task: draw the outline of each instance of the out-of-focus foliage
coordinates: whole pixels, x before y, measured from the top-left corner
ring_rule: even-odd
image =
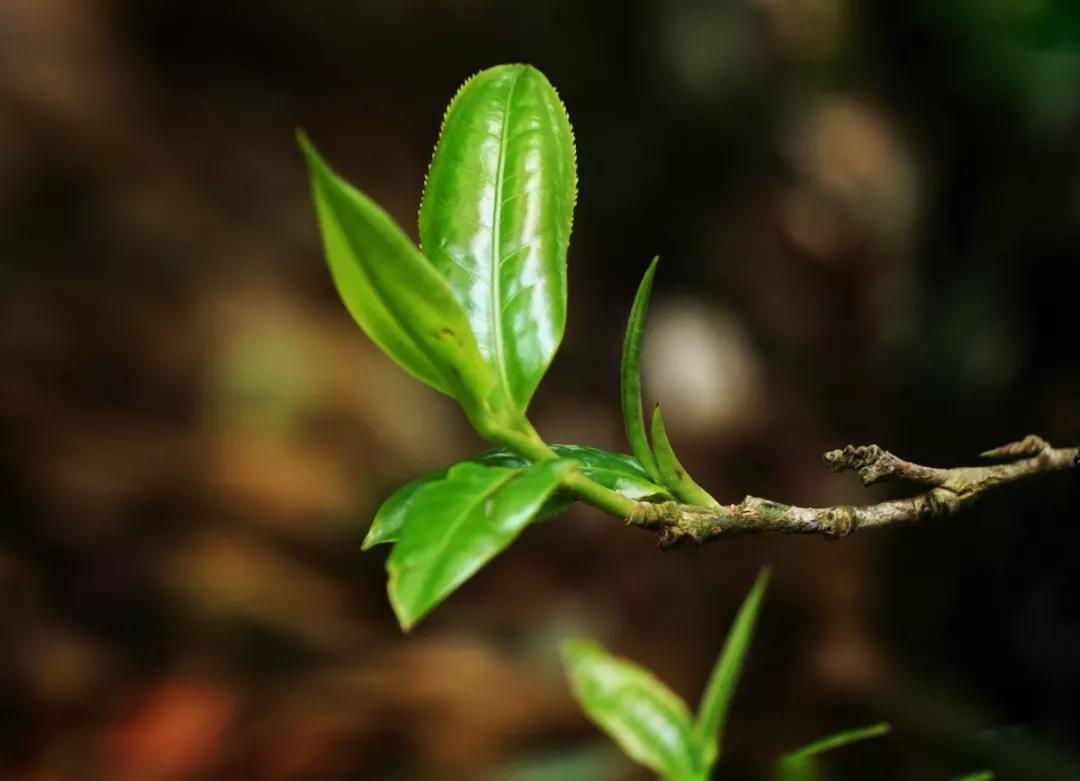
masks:
[[[686,703],[647,670],[627,660],[614,657],[592,641],[570,640],[563,645],[564,664],[575,695],[584,710],[632,759],[674,781],[704,781],[712,776],[712,768],[721,755],[722,739],[729,711],[749,648],[769,576],[768,568],[762,570],[739,610],[703,694],[696,719],[692,717]],[[883,724],[835,733],[782,756],[777,762],[778,781],[813,781],[823,776],[817,758],[820,754],[887,733],[891,726]]]
[[[707,767],[711,766],[721,754],[722,739],[733,697],[749,650],[765,590],[771,573],[766,567],[759,574],[738,612],[714,666],[699,705],[696,724],[696,733],[701,746],[702,764]]]

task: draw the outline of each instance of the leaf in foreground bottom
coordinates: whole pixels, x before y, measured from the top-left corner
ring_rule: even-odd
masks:
[[[608,653],[596,643],[574,639],[563,644],[564,666],[577,699],[589,717],[615,741],[632,759],[667,777],[682,779],[696,777],[698,753],[690,713],[685,703],[662,682],[642,667]]]

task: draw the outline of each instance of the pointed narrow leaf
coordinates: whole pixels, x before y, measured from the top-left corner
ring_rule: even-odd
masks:
[[[771,573],[767,567],[762,569],[739,610],[712,672],[698,709],[696,729],[702,748],[702,759],[705,767],[711,766],[720,755],[723,733],[729,709],[753,633],[765,589]]]
[[[656,256],[652,261],[643,276],[633,302],[625,333],[621,363],[621,397],[625,431],[631,451],[653,479],[659,481],[660,477],[647,435],[645,425],[641,389],[640,359],[644,330],[644,323],[658,259]]]
[[[698,754],[690,713],[685,703],[664,684],[645,669],[627,660],[612,656],[599,646],[589,641],[575,640],[563,643],[563,661],[575,696],[587,715],[635,761],[667,777],[683,779],[696,777]]]
[[[524,411],[563,338],[566,312],[566,259],[576,195],[576,164],[572,134],[566,111],[553,87],[535,67],[505,64],[481,72],[464,84],[449,106],[431,164],[420,211],[421,244],[425,254],[446,279],[466,311],[483,356],[517,411]]]
[[[583,475],[628,498],[636,500],[651,499],[664,500],[670,497],[665,488],[653,482],[640,465],[632,456],[579,445],[552,445],[552,449],[563,459],[575,461]],[[445,478],[448,468],[443,468],[420,477],[400,488],[385,501],[379,509],[363,543],[364,551],[376,545],[396,541],[406,518],[410,517],[413,500],[418,490],[429,483]],[[530,464],[527,460],[507,449],[497,449],[466,460],[468,463],[515,468],[524,468]],[[570,501],[568,497],[561,495],[549,500],[541,510],[537,519],[548,518],[564,509]]]
[[[495,381],[480,355],[466,315],[445,281],[421,254],[391,217],[369,198],[343,181],[329,167],[303,134],[298,139],[307,160],[328,264],[339,293],[350,313],[371,339],[402,368],[436,389],[460,400],[472,420],[482,412]]]
[[[885,735],[891,730],[891,725],[887,723],[880,723],[872,725],[841,731],[822,738],[784,755],[779,761],[783,763],[800,761],[853,743]]]
[[[995,777],[993,773],[989,771],[978,771],[954,779],[951,781],[992,781]]]
[[[678,460],[671,446],[663,421],[659,405],[655,406],[652,421],[652,433],[653,451],[661,480],[668,489],[677,497],[691,504],[706,507],[720,507],[719,503],[693,480]]]
[[[521,469],[483,466],[475,463],[462,463],[450,468],[444,479],[428,483],[413,495],[396,544],[387,562],[389,598],[402,627],[408,629],[491,559],[508,546],[536,516],[544,504],[555,492],[563,475],[573,465],[563,461],[546,461]]]

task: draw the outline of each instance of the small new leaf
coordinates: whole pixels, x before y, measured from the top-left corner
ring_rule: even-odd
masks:
[[[642,348],[645,318],[658,259],[653,259],[642,278],[635,296],[626,328],[621,361],[621,400],[626,436],[632,452],[653,479],[659,481],[660,476],[649,442],[645,426],[641,387],[640,359]]]
[[[654,409],[652,421],[652,434],[653,452],[661,481],[677,497],[690,504],[704,507],[719,508],[719,503],[691,478],[689,474],[676,457],[664,426],[659,404]]]
[[[713,670],[699,706],[696,727],[696,733],[701,744],[703,765],[708,769],[720,756],[723,733],[730,707],[756,623],[764,593],[771,574],[767,567],[761,570],[755,582],[740,608]]]
[[[468,317],[482,354],[515,413],[522,414],[562,340],[566,316],[566,261],[576,194],[576,164],[571,129],[564,106],[546,77],[530,65],[502,65],[480,72],[464,84],[448,108],[429,171],[420,212],[421,245],[426,255],[447,281]]]
[[[374,342],[406,371],[434,388],[459,400],[474,425],[489,418],[489,397],[496,382],[482,359],[465,313],[446,282],[418,250],[391,217],[372,200],[336,176],[303,133],[298,141],[307,159],[326,256],[336,286],[350,314]]]
[[[563,660],[574,694],[587,715],[634,760],[667,778],[686,779],[699,777],[698,750],[689,711],[685,703],[664,684],[649,672],[630,661],[613,656],[594,643],[582,640],[563,643]]]
[[[561,461],[546,461],[521,469],[487,466],[475,463],[460,463],[449,469],[444,478],[432,481],[420,487],[409,497],[399,530],[398,539],[387,562],[389,599],[402,627],[407,630],[489,561],[508,546],[537,515],[546,502],[556,491],[563,476],[574,464]]]

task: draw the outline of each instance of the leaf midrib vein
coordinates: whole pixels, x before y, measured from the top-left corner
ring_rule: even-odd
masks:
[[[501,263],[500,259],[501,217],[503,193],[503,170],[505,166],[511,108],[515,89],[523,71],[516,71],[509,85],[504,106],[497,163],[492,221],[492,234],[490,266],[490,306],[493,338],[492,351],[498,366],[500,380],[508,397],[512,398],[505,360],[502,327],[501,287],[500,280]]]

